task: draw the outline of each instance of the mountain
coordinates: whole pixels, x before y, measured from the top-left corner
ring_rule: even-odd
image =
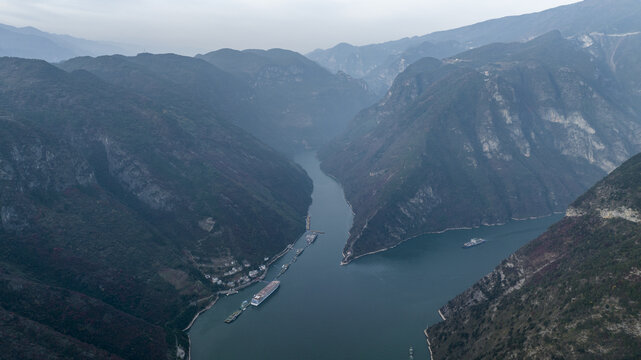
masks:
[[[424,57],[444,58],[467,50],[468,49],[457,41],[446,41],[435,43],[429,41],[425,41],[416,46],[408,48],[399,55],[389,55],[387,59],[365,74],[362,78],[366,82],[373,92],[383,97],[389,89],[397,75],[405,70],[408,66]]]
[[[641,297],[641,196],[641,154],[625,163],[575,201],[568,209],[565,217],[537,239],[522,248],[501,263],[495,270],[463,293],[447,303],[441,310],[447,320],[430,327],[427,331],[435,359],[488,359],[507,358],[530,359],[635,359],[641,357],[641,305],[639,301]]]
[[[326,143],[345,129],[350,119],[361,109],[372,104],[376,98],[366,89],[363,82],[354,80],[344,75],[334,75],[301,55],[290,51],[276,49],[267,51],[255,50],[240,51],[224,49],[194,58],[170,54],[140,54],[134,57],[118,56],[80,57],[69,60],[57,65],[68,71],[83,70],[91,72],[109,83],[123,87],[160,102],[166,102],[180,107],[182,112],[195,113],[212,113],[244,129],[274,148],[288,154],[310,147],[317,147]]]
[[[343,73],[333,74],[298,53],[282,49],[237,51],[229,49],[224,49],[196,56],[231,74],[247,87],[251,89],[251,95],[246,98],[248,107],[252,107],[258,111],[257,121],[249,123],[236,123],[241,127],[249,131],[268,144],[279,150],[290,153],[304,147],[317,147],[326,143],[346,129],[347,124],[361,109],[374,103],[377,97],[368,90],[364,81],[355,80]]]
[[[600,178],[632,155],[641,151],[641,125],[638,93],[631,93],[626,85],[620,83],[611,66],[593,55],[591,47],[584,48],[585,43],[564,39],[560,32],[552,32],[526,43],[495,44],[475,49],[444,60],[425,58],[415,63],[398,76],[387,97],[358,115],[347,132],[320,152],[323,168],[340,180],[355,213],[354,223],[344,253],[345,261],[393,246],[420,234],[453,228],[502,223],[515,218],[527,218],[563,211],[570,202]],[[625,61],[634,64],[641,54],[631,51]]]
[[[130,54],[136,52],[133,46],[113,43],[87,40],[64,35],[53,34],[44,32],[32,27],[25,27],[19,28],[7,25],[0,24],[0,56],[9,56],[33,59],[40,59],[52,62],[56,62],[79,56],[86,55],[95,56],[109,54]]]
[[[259,109],[249,103],[252,93],[252,89],[234,76],[203,60],[172,54],[145,54],[129,57],[119,55],[94,57],[77,57],[56,65],[67,71],[85,70],[97,76],[104,81],[117,86],[122,87],[158,102],[173,107],[176,111],[196,117],[213,116],[247,128],[258,127],[261,121]]]
[[[304,231],[304,218],[311,200],[311,182],[302,169],[240,129],[205,111],[186,112],[180,98],[146,96],[121,86],[112,85],[83,70],[67,72],[40,60],[0,58],[0,249],[0,330],[4,335],[0,343],[9,344],[2,358],[49,359],[71,358],[128,359],[184,358],[189,346],[183,330],[196,313],[214,299],[216,292],[249,282],[248,272],[280,252]],[[171,94],[158,79],[147,92]]]
[[[641,31],[641,3],[635,0],[586,0],[581,2],[526,15],[512,16],[487,21],[459,28],[377,44],[361,46],[354,46],[343,43],[326,50],[316,50],[306,55],[311,59],[334,72],[342,71],[355,77],[366,79],[371,88],[382,94],[389,88],[396,74],[400,73],[416,59],[411,55],[421,48],[422,57],[433,57],[442,58],[455,55],[463,50],[474,48],[496,42],[526,41],[554,30],[559,30],[565,38],[593,32],[611,34],[621,34]]]

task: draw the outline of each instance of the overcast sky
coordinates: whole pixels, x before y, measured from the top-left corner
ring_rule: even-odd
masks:
[[[347,42],[357,45],[380,42],[453,28],[497,17],[527,13],[576,2],[578,0],[0,0],[0,23],[16,26],[33,26],[47,32],[60,33],[95,40],[107,40],[140,45],[142,50],[153,52],[174,52],[190,55],[226,47],[239,49],[252,48],[286,48],[305,53],[316,48],[328,48],[340,42]]]

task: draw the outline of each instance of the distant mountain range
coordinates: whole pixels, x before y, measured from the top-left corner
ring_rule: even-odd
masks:
[[[373,91],[380,95],[384,94],[391,85],[395,77],[415,61],[423,57],[445,58],[456,54],[465,50],[497,42],[527,41],[550,31],[559,30],[565,38],[594,32],[605,33],[626,33],[640,31],[641,2],[634,0],[586,0],[581,2],[531,14],[494,19],[465,27],[382,43],[362,46],[354,46],[344,43],[327,50],[316,50],[306,55],[311,59],[334,72],[341,71],[354,77],[366,80]]]
[[[135,54],[138,50],[135,46],[105,42],[94,41],[77,38],[71,36],[54,34],[44,32],[32,27],[25,27],[19,28],[7,25],[0,24],[0,56],[6,56],[45,60],[51,62],[57,62],[79,56],[93,56],[117,54]]]
[[[447,303],[441,310],[446,320],[429,327],[427,331],[435,359],[558,359],[641,359],[641,301],[641,271],[640,266],[641,246],[641,154],[626,162],[573,203],[568,210],[565,218],[550,228],[546,233],[522,248],[505,260],[493,271],[463,293]]]
[[[502,223],[514,218],[527,218],[563,211],[570,202],[605,174],[641,150],[641,109],[639,105],[639,71],[635,65],[641,57],[638,45],[641,35],[609,37],[600,35],[586,36],[578,40],[566,40],[557,30],[526,43],[496,44],[484,46],[444,60],[425,58],[412,65],[397,77],[388,95],[377,104],[363,111],[356,117],[347,133],[331,143],[320,154],[323,168],[340,180],[355,212],[354,223],[344,253],[345,261],[392,246],[420,234],[452,228]]]

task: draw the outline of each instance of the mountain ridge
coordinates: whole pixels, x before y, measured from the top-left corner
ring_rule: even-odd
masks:
[[[39,59],[51,62],[56,62],[84,55],[89,55],[93,56],[118,53],[123,54],[128,54],[135,53],[136,46],[120,44],[109,42],[87,40],[66,35],[54,34],[45,32],[30,26],[21,28],[0,24],[0,56],[9,56],[34,59]]]
[[[586,0],[579,2],[529,14],[510,16],[489,20],[458,28],[376,44],[354,46],[343,43],[326,50],[317,49],[306,55],[332,71],[343,71],[355,77],[369,80],[369,84],[379,95],[383,95],[391,85],[395,76],[420,57],[428,56],[442,58],[452,56],[464,50],[498,42],[527,41],[550,31],[559,30],[566,38],[592,32],[621,33],[641,30],[641,26],[636,19],[641,15],[641,5],[633,0]]]
[[[513,218],[540,216],[565,210],[565,206],[594,182],[639,149],[639,129],[637,103],[616,80],[606,64],[595,60],[589,52],[573,41],[563,39],[559,32],[553,32],[526,43],[495,44],[468,51],[443,61],[427,58],[420,60],[398,76],[388,95],[376,105],[362,111],[353,121],[348,132],[323,149],[320,154],[323,168],[340,179],[356,214],[345,252],[345,260],[392,246],[410,237],[451,228],[501,223]]]

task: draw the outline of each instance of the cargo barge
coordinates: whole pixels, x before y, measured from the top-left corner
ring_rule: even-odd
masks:
[[[272,281],[266,286],[256,294],[253,297],[251,301],[251,305],[256,306],[258,306],[272,294],[279,287],[280,283],[280,281]]]
[[[246,310],[249,305],[249,303],[247,300],[243,301],[239,309],[235,311],[231,314],[225,319],[225,323],[230,323],[234,321],[241,315],[244,310]]]
[[[242,313],[242,310],[237,310],[231,314],[225,319],[225,323],[229,323],[228,324],[236,320],[238,316]]]

